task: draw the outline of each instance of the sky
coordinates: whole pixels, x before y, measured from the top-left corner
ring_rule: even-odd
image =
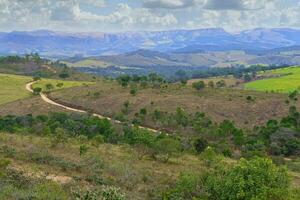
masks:
[[[43,29],[73,32],[113,32],[136,31],[149,31],[179,29],[223,28],[230,32],[236,32],[249,29],[258,28],[273,28],[277,27],[294,28],[300,29],[300,0],[0,0],[0,31],[25,31]]]

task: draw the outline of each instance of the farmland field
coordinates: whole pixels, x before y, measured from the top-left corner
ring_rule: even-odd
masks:
[[[31,80],[31,77],[12,75],[4,74],[0,74],[0,86],[1,84],[0,91],[0,105],[4,104],[28,97],[30,94],[29,92],[25,90],[25,84]]]
[[[253,90],[264,91],[272,92],[287,93],[298,89],[300,85],[300,67],[287,67],[289,68],[284,68],[276,70],[273,70],[263,74],[262,75],[270,76],[273,78],[262,79],[264,80],[259,80],[251,82],[245,84],[245,89],[249,89]],[[273,77],[276,76],[278,77]]]

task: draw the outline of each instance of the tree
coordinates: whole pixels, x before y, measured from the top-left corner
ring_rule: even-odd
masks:
[[[205,86],[205,85],[204,81],[196,81],[198,82],[194,82],[192,85],[192,87],[199,91],[203,89]]]
[[[52,137],[51,143],[53,147],[57,146],[59,144],[63,144],[63,146],[66,142],[67,144],[68,139],[66,133],[66,131],[62,128],[56,128],[55,131],[55,135],[56,136]]]
[[[182,85],[186,85],[187,84],[187,80],[185,79],[183,79],[180,81]]]
[[[251,75],[247,73],[248,74],[245,74],[243,78],[245,82],[250,82],[252,79]]]
[[[45,86],[45,87],[47,91],[48,92],[49,92],[54,89],[54,87],[51,83],[47,83]]]
[[[64,84],[60,82],[60,84],[59,82],[56,86],[59,88],[62,88]]]
[[[188,126],[189,120],[188,115],[183,111],[185,110],[179,107],[176,110],[175,119],[177,123],[178,124],[184,127]]]
[[[137,89],[136,88],[132,88],[131,90],[130,88],[130,94],[133,96],[135,96],[137,92]]]
[[[34,76],[33,79],[33,81],[37,81],[41,80],[41,77],[39,76]]]
[[[122,85],[122,87],[127,87],[130,81],[131,81],[131,77],[128,75],[122,75],[118,77],[117,80],[120,85]]]
[[[197,153],[201,153],[202,152],[207,148],[208,144],[208,143],[205,139],[199,138],[197,139],[196,139],[194,143],[194,147]]]
[[[204,180],[204,186],[209,195],[209,199],[217,200],[236,199],[251,200],[258,199],[271,200],[275,199],[278,200],[282,200],[289,199],[289,180],[288,175],[286,169],[280,168],[273,164],[271,160],[266,158],[259,158],[257,157],[249,161],[242,159],[233,167],[227,170],[224,168],[219,168],[213,173],[207,174]]]
[[[223,80],[218,81],[216,82],[216,86],[219,88],[224,87],[226,87],[226,82]]]
[[[298,93],[298,91],[296,90],[294,91],[289,93],[289,97],[291,100],[295,100],[296,102],[297,98],[296,100]]]
[[[213,81],[209,81],[208,84],[208,85],[210,88],[214,88],[214,82]]]
[[[126,114],[128,112],[129,104],[130,104],[128,100],[123,103],[122,113]]]
[[[141,108],[140,110],[140,114],[144,116],[147,114],[147,109],[145,108]]]
[[[71,76],[69,74],[68,72],[61,72],[63,73],[59,74],[59,77],[63,79],[65,79]]]
[[[38,95],[42,92],[42,88],[38,87],[37,87],[33,89],[33,93],[34,95]]]

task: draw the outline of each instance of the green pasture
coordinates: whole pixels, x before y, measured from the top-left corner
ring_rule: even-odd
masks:
[[[297,90],[300,88],[300,67],[286,67],[288,68],[284,68],[265,72],[265,74],[269,74],[267,75],[272,77],[247,83],[244,86],[245,89],[248,89],[260,91],[276,92],[283,93],[287,93],[292,91]]]
[[[25,88],[26,83],[30,82],[33,79],[30,77],[23,76],[4,74],[0,74],[0,105],[15,101],[21,99],[28,97],[30,94]]]

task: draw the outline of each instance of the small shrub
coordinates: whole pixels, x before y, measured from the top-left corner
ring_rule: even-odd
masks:
[[[82,156],[86,154],[88,150],[88,147],[85,145],[81,145],[79,149],[80,156]]]
[[[120,189],[113,186],[107,186],[103,188],[102,195],[102,199],[105,200],[125,200],[125,196],[120,190]]]

